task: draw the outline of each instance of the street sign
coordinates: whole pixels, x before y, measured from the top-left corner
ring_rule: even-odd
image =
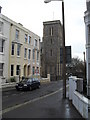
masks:
[[[66,63],[71,63],[71,46],[65,46],[66,56]],[[62,65],[63,61],[63,48],[61,46],[60,51],[60,62]]]

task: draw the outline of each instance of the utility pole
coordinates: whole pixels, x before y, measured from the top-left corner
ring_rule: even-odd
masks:
[[[62,0],[62,15],[63,29],[63,98],[66,98],[66,56],[65,43],[65,29],[64,16],[64,2]]]

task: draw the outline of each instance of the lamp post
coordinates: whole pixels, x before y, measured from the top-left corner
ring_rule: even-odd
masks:
[[[64,0],[46,0],[43,2],[48,3],[52,1],[62,1],[62,15],[63,29],[63,98],[66,98],[66,59],[65,46],[65,31],[64,18]]]

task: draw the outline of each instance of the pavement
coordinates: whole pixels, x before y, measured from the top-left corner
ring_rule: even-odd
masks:
[[[3,91],[5,91],[15,89],[16,82],[11,82],[9,83],[5,83],[1,84],[1,87]],[[46,80],[45,82],[45,80],[41,80],[41,84],[46,84],[50,82],[51,81]]]
[[[2,90],[3,91],[7,91],[15,89],[16,82],[12,82],[14,83],[6,83],[2,84],[2,88],[1,86]]]
[[[23,105],[20,109],[16,109],[10,112],[10,113],[8,112],[8,116],[10,116],[9,119],[11,118],[12,119],[12,116],[16,116],[14,117],[13,118],[27,118],[27,117],[28,113],[30,116],[28,116],[28,118],[68,118],[75,119],[73,118],[77,119],[75,118],[80,119],[84,119],[75,108],[72,103],[73,102],[69,101],[68,96],[68,86],[67,88],[67,97],[68,98],[64,99],[62,97],[63,92],[61,90],[55,93],[56,94],[51,94],[51,95],[47,97],[47,95],[45,98],[45,96],[33,102],[29,104],[26,104],[23,108]],[[18,111],[19,113],[21,110],[22,115],[18,115]],[[7,118],[7,113],[6,115],[5,113],[4,116],[6,116],[5,118]],[[2,119],[3,120],[4,120],[4,118]]]

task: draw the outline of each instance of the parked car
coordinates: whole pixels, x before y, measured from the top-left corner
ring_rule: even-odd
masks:
[[[32,90],[38,88],[40,88],[40,80],[37,78],[27,78],[29,79],[24,79],[17,83],[16,82],[15,88],[16,86],[16,90]]]

